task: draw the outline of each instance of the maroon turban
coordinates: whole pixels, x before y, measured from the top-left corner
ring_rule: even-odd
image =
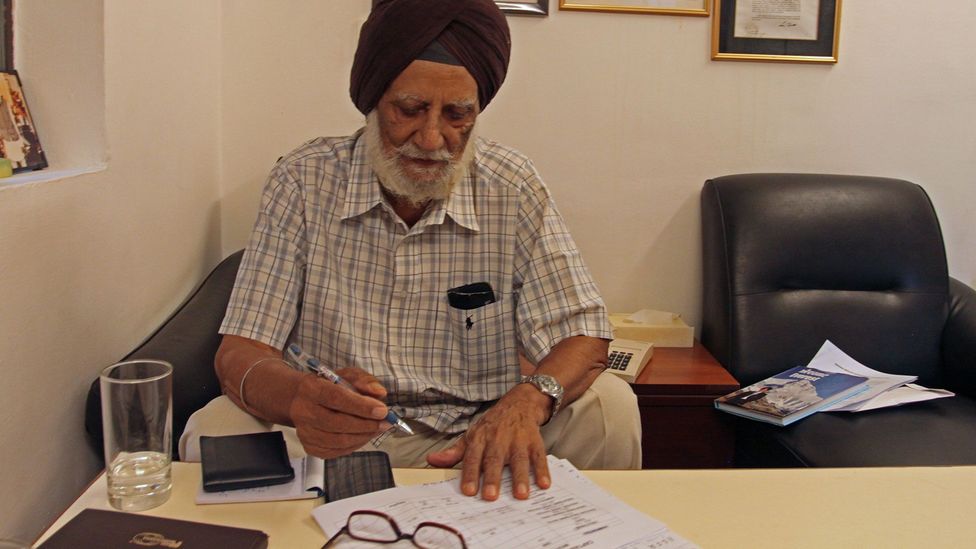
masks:
[[[504,16],[493,0],[382,0],[374,8],[362,28],[351,74],[350,95],[359,112],[366,114],[373,109],[392,81],[435,40],[465,67],[477,83],[480,108],[484,109],[494,96],[504,80],[508,65],[511,45],[508,27]]]

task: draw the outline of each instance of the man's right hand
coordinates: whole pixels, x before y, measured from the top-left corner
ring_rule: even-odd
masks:
[[[330,458],[348,454],[358,449],[380,433],[393,426],[385,420],[389,408],[380,400],[386,397],[386,390],[373,376],[358,368],[346,368],[335,372],[355,386],[360,395],[312,374],[306,375],[300,381],[297,392],[290,405],[289,413],[300,441],[309,454],[324,458]]]
[[[215,368],[224,393],[241,408],[262,420],[295,427],[299,438],[308,453],[325,458],[334,457],[352,452],[391,426],[385,419],[388,409],[382,401],[387,392],[375,377],[358,368],[346,368],[336,372],[351,383],[361,395],[312,374],[295,370],[284,363],[281,351],[262,343],[246,338],[227,335],[223,339],[215,360]]]

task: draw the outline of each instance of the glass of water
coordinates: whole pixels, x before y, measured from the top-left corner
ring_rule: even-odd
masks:
[[[167,501],[171,493],[172,405],[172,364],[157,360],[131,360],[104,368],[100,376],[101,401],[106,472],[109,502],[114,508],[125,511],[139,511],[153,508]]]

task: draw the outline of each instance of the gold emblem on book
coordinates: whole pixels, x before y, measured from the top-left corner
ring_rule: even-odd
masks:
[[[176,549],[182,546],[183,542],[180,540],[174,540],[168,539],[161,534],[152,532],[142,532],[135,535],[128,543],[141,546],[156,546]]]

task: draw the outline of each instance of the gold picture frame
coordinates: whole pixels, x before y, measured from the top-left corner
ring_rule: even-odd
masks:
[[[767,9],[768,4],[753,4],[753,0],[714,0],[712,28],[712,46],[711,59],[716,60],[837,64],[842,0],[801,0],[790,5],[797,9],[790,13],[771,14],[761,11]]]
[[[709,16],[709,0],[559,0],[559,10],[569,10],[603,12],[620,13]]]

